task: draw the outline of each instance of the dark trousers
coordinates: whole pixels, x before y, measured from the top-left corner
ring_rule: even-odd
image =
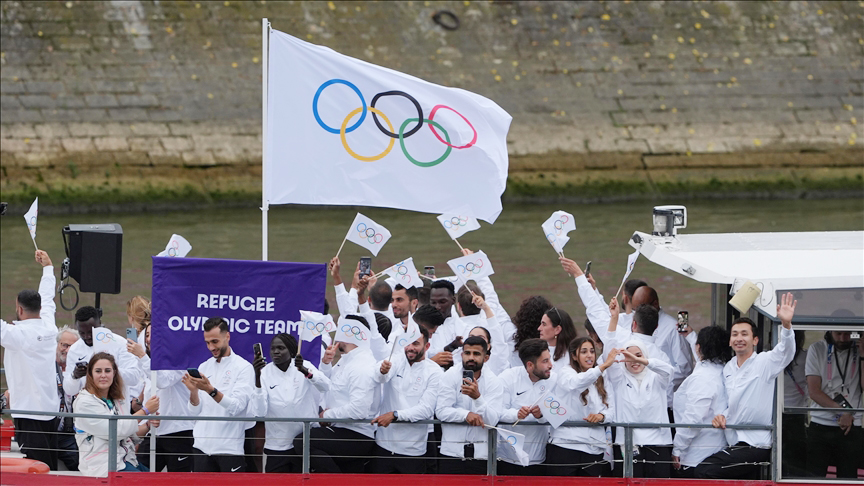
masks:
[[[638,478],[670,478],[672,473],[671,458],[672,446],[643,445],[639,447],[639,454],[634,454],[633,463],[633,477]],[[614,468],[614,474],[617,478],[623,476],[623,462],[616,462],[623,459],[620,445],[614,448],[614,457],[616,461]]]
[[[150,437],[145,437],[139,447],[137,453],[137,460],[154,472],[161,472],[166,466],[168,472],[193,472],[193,447],[194,441],[191,430],[156,436],[156,463],[154,469],[150,464]]]
[[[565,448],[552,444],[547,444],[546,451],[546,471],[548,475],[560,476],[599,477],[603,476],[604,468],[608,470],[608,462],[603,460],[603,454],[592,455],[578,450],[573,450]]]
[[[364,473],[364,465],[372,454],[373,450],[374,440],[358,432],[340,427],[321,427],[311,429],[310,442],[310,464],[312,471],[320,473]]]
[[[371,472],[375,474],[424,474],[426,469],[426,458],[423,456],[410,456],[393,453],[381,447],[376,443],[374,446],[374,454],[376,457],[372,462]]]
[[[246,472],[246,464],[244,456],[240,455],[207,455],[198,449],[193,447],[194,461],[193,468],[194,472]]]
[[[250,428],[245,430],[244,451],[246,466],[246,472],[259,472],[262,470],[264,435],[264,422],[257,422],[256,425]]]
[[[62,432],[58,439],[58,458],[66,467],[70,471],[78,471],[79,459],[79,453],[74,431],[70,432]]]
[[[302,473],[302,457],[300,451],[295,447],[291,449],[283,451],[276,451],[264,448],[263,452],[266,456],[266,460],[265,473]]]
[[[762,467],[760,463],[771,462],[771,448],[765,449],[753,447],[743,441],[737,444],[726,448],[705,459],[702,463],[697,466],[695,473],[697,478],[724,479],[746,479],[759,480],[761,475]]]
[[[16,441],[25,457],[45,463],[52,470],[57,470],[58,452],[58,435],[57,431],[59,423],[57,418],[46,421],[23,418],[14,418],[15,434]]]
[[[546,476],[546,469],[545,465],[541,464],[525,466],[516,465],[503,461],[497,461],[496,475],[501,476]]]
[[[440,474],[469,475],[485,475],[487,472],[487,461],[484,459],[472,459],[464,460],[457,458],[441,455],[438,468]]]
[[[806,467],[808,460],[808,429],[806,425],[807,414],[802,414],[798,415],[794,414],[783,414],[782,419],[782,425],[783,429],[782,434],[782,472],[784,478],[800,478],[809,476]]]
[[[829,465],[836,465],[837,478],[847,478],[856,479],[858,466],[864,445],[864,433],[860,426],[853,426],[847,435],[837,426],[826,426],[811,421],[808,434],[808,441],[806,449],[807,454],[807,469],[814,477],[823,478],[827,475],[827,469]]]
[[[427,440],[427,450],[425,455],[426,461],[426,474],[437,474],[438,470],[439,446],[441,438],[441,429],[440,424],[434,424],[434,431],[429,433]]]

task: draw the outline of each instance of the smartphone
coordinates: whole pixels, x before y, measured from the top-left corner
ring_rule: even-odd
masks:
[[[261,357],[263,358],[262,346],[261,343],[254,343],[253,346],[253,351],[256,358],[260,356]]]
[[[201,378],[201,374],[199,372],[196,368],[187,368],[187,373],[194,378],[200,379]]]
[[[82,367],[86,368],[88,366],[88,362],[86,361],[80,361],[76,363],[76,367]]]
[[[362,277],[366,276],[371,275],[371,261],[372,261],[371,257],[361,257],[359,264],[359,270],[360,268],[359,276]]]
[[[677,316],[678,328],[678,333],[682,333],[686,332],[689,325],[689,313],[686,311],[679,311]]]
[[[126,338],[131,340],[137,342],[138,335],[137,331],[138,330],[133,327],[134,328],[126,328]]]
[[[474,371],[472,370],[464,370],[463,368],[463,381],[467,379],[471,381],[472,382],[474,382]]]
[[[586,265],[584,273],[585,275],[589,275],[591,273],[591,269],[592,261],[588,261]]]
[[[424,269],[424,275],[431,277],[435,277],[435,267],[433,266],[425,266]]]
[[[834,396],[833,400],[837,403],[837,404],[841,406],[841,408],[853,408],[851,405],[842,394],[838,393]]]

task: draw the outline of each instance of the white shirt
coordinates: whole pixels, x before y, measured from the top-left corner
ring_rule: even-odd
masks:
[[[651,353],[645,353],[650,357],[641,383],[629,372],[624,367],[624,363],[616,363],[607,369],[607,376],[614,389],[616,396],[616,422],[669,423],[666,401],[666,389],[671,385],[672,367],[664,360],[651,357]],[[635,428],[633,432],[633,445],[672,445],[672,436],[669,428]],[[619,427],[616,434],[616,444],[624,444],[624,429]]]
[[[823,339],[810,346],[807,355],[805,370],[807,376],[821,376],[821,390],[832,400],[838,393],[843,395],[852,407],[861,408],[860,367],[860,357],[857,352],[857,345],[853,342],[849,349],[842,351],[830,345]],[[838,427],[838,422],[840,409],[831,409],[830,411],[816,412],[811,412],[810,416],[812,421],[822,425]],[[854,426],[861,426],[861,412],[854,414]],[[840,372],[845,364],[846,366],[844,383]],[[823,408],[813,401],[810,408]]]
[[[724,415],[727,425],[736,424],[771,425],[776,378],[793,359],[795,348],[794,331],[782,327],[779,340],[774,349],[760,353],[753,352],[740,368],[737,363],[737,356],[733,358],[725,365],[723,375],[728,398],[729,407]],[[741,441],[758,448],[770,448],[772,444],[771,430],[733,430],[725,429],[728,444],[734,445]]]
[[[494,316],[488,319],[479,313],[478,315],[464,316],[460,318],[463,324],[463,333],[459,335],[466,339],[470,330],[478,326],[488,329],[491,339],[491,353],[488,360],[484,365],[483,369],[492,371],[497,376],[504,371],[510,368],[509,356],[507,352],[507,345],[503,337],[497,318]],[[453,367],[462,368],[461,353],[463,348],[459,347],[453,351],[454,362]]]
[[[77,362],[89,362],[94,354],[100,352],[110,353],[114,357],[125,387],[124,394],[126,398],[123,403],[127,409],[122,413],[129,413],[129,406],[132,396],[130,390],[135,388],[143,379],[143,373],[137,357],[127,351],[126,338],[115,334],[105,327],[94,327],[92,330],[93,346],[87,346],[83,339],[77,340],[69,349],[67,353],[67,365],[64,374],[63,388],[68,395],[77,395],[86,383],[86,375],[76,380],[72,376]]]
[[[805,369],[808,353],[808,349],[803,349],[798,352],[798,356],[794,358],[791,371],[784,370],[784,407],[809,407],[810,405],[808,386],[806,379]]]
[[[498,322],[504,346],[498,349],[499,360],[504,364],[500,365],[501,371],[510,367],[509,360],[510,353],[515,349],[515,335],[516,329],[511,318],[502,305],[492,282],[489,276],[476,281],[478,287],[484,295],[484,299],[489,306]],[[493,350],[494,346],[495,337],[493,334]],[[490,362],[496,357],[492,356]]]
[[[374,438],[374,426],[370,423],[379,408],[380,400],[380,386],[374,379],[376,361],[369,349],[357,347],[341,357],[336,365],[322,363],[320,369],[332,382],[324,400],[324,418],[342,418],[363,419],[367,422],[353,424],[345,423],[335,423],[331,426],[348,429],[362,434],[370,438]]]
[[[436,407],[436,417],[443,422],[454,422],[454,424],[442,424],[442,439],[440,451],[443,456],[464,458],[464,445],[471,443],[475,444],[474,459],[486,459],[488,455],[487,431],[484,427],[456,424],[464,423],[469,413],[476,413],[482,417],[484,424],[493,425],[498,423],[501,411],[503,387],[499,379],[491,372],[483,370],[477,382],[480,395],[476,400],[461,393],[462,380],[462,370],[454,367],[445,372],[441,380]]]
[[[357,314],[358,306],[357,290],[352,287],[349,291],[345,290],[344,284],[334,285],[337,308],[340,316],[344,316],[350,314]]]
[[[318,405],[321,395],[329,390],[331,381],[308,361],[304,361],[304,366],[313,376],[308,379],[296,368],[292,359],[289,367],[283,372],[272,362],[267,364],[261,371],[261,388],[255,387],[249,405],[249,414],[258,417],[276,418],[281,417],[312,418],[318,417]],[[281,422],[265,422],[265,448],[274,451],[285,451],[293,448],[293,440],[302,433],[303,423]]]
[[[392,347],[388,343],[379,330],[375,313],[381,313],[390,319],[391,325],[391,335],[396,321],[392,316],[392,311],[388,317],[387,312],[378,311],[371,309],[367,302],[358,306],[358,314],[365,318],[369,324],[370,334],[370,346],[373,356],[376,360],[383,360],[390,356]],[[398,321],[398,325],[401,325],[401,321]]]
[[[564,369],[566,367],[570,367],[570,359],[569,350],[567,350],[557,359],[553,359],[553,369],[555,371]],[[554,358],[556,346],[549,346],[550,355]]]
[[[428,357],[433,357],[443,351],[444,347],[451,343],[456,337],[460,335],[465,326],[459,317],[455,306],[451,306],[451,314],[430,338],[430,347],[427,353]],[[467,335],[462,335],[463,339],[467,339]]]
[[[715,416],[723,413],[728,406],[726,392],[722,377],[724,365],[700,360],[693,372],[681,385],[675,393],[673,407],[675,423],[690,424],[709,424]],[[679,456],[681,464],[690,467],[694,467],[713,454],[727,447],[725,435],[721,429],[678,428],[674,440],[673,455]]]
[[[180,416],[187,415],[190,392],[186,386],[181,381],[186,372],[182,370],[158,370],[156,374],[156,395],[160,398],[159,409],[159,414],[167,416]],[[196,422],[190,420],[180,421],[174,420],[160,422],[160,426],[150,429],[158,436],[165,435],[182,431],[192,430]],[[140,360],[145,376],[151,376],[151,361],[149,356],[145,354]],[[143,389],[145,399],[153,394],[151,379],[145,379],[146,383]]]
[[[376,364],[377,368],[375,375],[376,381],[384,384],[380,409],[381,414],[396,411],[398,416],[398,422],[393,422],[387,427],[378,427],[375,436],[377,445],[391,452],[411,456],[424,456],[427,448],[428,426],[421,424],[413,425],[402,423],[433,419],[434,415],[440,381],[444,373],[439,365],[427,359],[422,360],[411,365],[405,357],[404,350],[394,356],[390,371],[385,376],[380,373],[381,362]]]
[[[673,402],[673,393],[692,372],[695,365],[695,361],[688,342],[677,331],[677,318],[665,313],[662,308],[659,312],[658,326],[653,335],[656,345],[669,357],[669,362],[673,367],[672,386],[668,388],[667,399],[667,404],[671,409]]]
[[[231,354],[223,357],[218,363],[215,357],[210,358],[198,367],[200,374],[207,377],[211,384],[223,394],[222,400],[218,403],[206,392],[198,390],[199,403],[195,407],[187,400],[189,413],[194,416],[237,417],[246,417],[249,398],[253,395],[254,379],[254,371],[251,364],[242,357],[231,350]],[[234,455],[244,455],[243,443],[245,436],[246,422],[197,421],[193,429],[194,447],[209,455],[221,454]]]
[[[525,435],[525,443],[522,450],[529,455],[529,465],[540,464],[545,461],[546,453],[545,449],[549,438],[549,426],[509,426],[518,420],[519,409],[523,406],[530,407],[534,405],[544,406],[541,402],[554,386],[557,376],[553,371],[548,379],[532,382],[526,368],[509,368],[498,377],[503,387],[501,416],[499,420],[510,430]],[[532,413],[519,422],[532,422],[547,423],[545,418],[536,419]],[[506,459],[501,459],[507,462],[512,462]]]
[[[10,404],[13,409],[52,412],[59,410],[60,400],[57,390],[57,370],[55,360],[57,343],[56,338],[54,291],[55,278],[53,274],[53,266],[45,266],[38,290],[41,298],[40,318],[13,321],[12,325],[0,319],[0,344],[4,349],[4,365],[10,397]],[[53,416],[14,414],[12,418],[23,418],[42,421],[54,420]]]
[[[564,402],[569,409],[566,421],[581,421],[589,415],[600,413],[604,415],[603,423],[613,422],[615,418],[613,387],[607,383],[604,387],[606,391],[606,404],[604,404],[595,384],[601,375],[600,369],[595,367],[583,372],[577,372],[571,365],[559,370],[555,389],[556,395],[563,397]],[[595,427],[570,427],[562,426],[551,431],[550,443],[566,449],[577,450],[594,455],[603,454],[606,448],[606,438],[605,427],[599,425]],[[580,395],[588,388],[587,404],[583,404]]]

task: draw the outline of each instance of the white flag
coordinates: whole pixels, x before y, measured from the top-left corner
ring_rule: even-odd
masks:
[[[622,280],[622,285],[627,280],[633,269],[638,258],[640,253],[640,249],[638,249],[628,256],[628,262],[626,271],[624,276]]]
[[[480,224],[473,215],[469,208],[464,207],[455,212],[442,214],[437,217],[437,218],[452,239],[457,239],[466,233],[480,228]]]
[[[329,341],[329,334],[336,329],[336,325],[329,314],[325,315],[317,312],[300,310],[301,319],[299,324],[300,328],[299,333],[300,338],[304,341],[311,341],[317,337],[326,335]]]
[[[438,214],[469,206],[477,217],[492,223],[502,211],[500,197],[505,189],[508,171],[507,133],[512,117],[491,100],[462,89],[436,85],[412,76],[343,55],[328,48],[308,43],[279,31],[271,30],[269,36],[267,119],[264,135],[266,141],[264,181],[270,204],[352,205],[396,208]],[[418,181],[433,190],[417,190]]]
[[[371,331],[359,321],[354,319],[349,319],[344,316],[340,316],[336,327],[336,331],[334,339],[335,342],[344,342],[357,345],[359,347],[369,349],[371,346]],[[371,322],[370,325],[376,325],[376,322]]]
[[[38,213],[38,196],[32,204],[30,208],[24,216],[25,221],[28,227],[31,237],[35,243],[37,225]]]
[[[409,315],[407,329],[403,329],[400,321],[392,332],[391,343],[395,338],[395,346],[402,348],[418,340],[422,336],[419,326],[413,318],[413,315]]]
[[[543,399],[538,405],[543,416],[552,427],[557,429],[562,424],[568,420],[569,408],[564,395],[558,393],[554,388]]]
[[[371,219],[358,212],[347,234],[346,239],[369,250],[373,255],[377,256],[380,249],[384,246],[391,236],[390,232],[384,227],[376,223]]]
[[[519,433],[499,428],[496,428],[499,436],[498,455],[500,459],[519,464],[525,466],[529,466],[530,457],[524,452],[525,436]]]
[[[404,288],[419,287],[423,286],[418,273],[414,265],[412,257],[395,264],[388,268],[382,272],[392,277],[396,284],[401,284]],[[395,284],[391,286],[395,289]]]
[[[569,240],[568,233],[576,229],[574,217],[568,213],[560,210],[553,213],[541,226],[547,239],[557,253],[562,253],[564,247]]]
[[[451,260],[447,262],[452,271],[464,282],[470,279],[477,280],[490,276],[494,273],[491,263],[484,252],[479,251],[472,254]]]
[[[176,257],[181,258],[186,256],[191,251],[192,247],[190,243],[183,237],[174,233],[165,248],[166,249],[156,255],[160,257]]]

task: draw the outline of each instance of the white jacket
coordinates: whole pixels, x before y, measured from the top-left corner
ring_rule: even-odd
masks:
[[[92,328],[93,338],[93,346],[87,346],[83,339],[76,341],[69,349],[67,355],[67,364],[64,374],[63,389],[70,396],[76,395],[84,386],[86,382],[86,375],[76,380],[72,376],[77,363],[82,361],[89,362],[94,354],[100,352],[105,352],[114,356],[119,372],[125,387],[124,394],[127,398],[132,396],[130,389],[135,389],[143,379],[143,372],[137,358],[127,351],[126,338],[120,336],[103,327]],[[124,414],[129,414],[129,403],[127,399]]]
[[[641,385],[633,375],[624,369],[624,363],[616,363],[607,370],[608,381],[613,385],[616,396],[616,422],[651,423],[669,423],[666,401],[666,388],[671,386],[672,366],[662,359],[649,357],[648,364],[644,373]],[[633,445],[672,445],[672,436],[669,428],[635,428],[633,432]],[[624,428],[618,426],[615,444],[623,444],[625,436]]]
[[[75,417],[74,422],[79,455],[79,469],[83,475],[105,477],[108,473],[109,420]],[[135,451],[135,444],[137,437],[138,421],[134,419],[117,420],[117,461],[116,470],[121,470],[125,467],[124,462],[128,462],[134,465],[138,464]],[[115,400],[113,408],[109,408],[105,401],[85,390],[81,390],[75,400],[73,405],[76,413],[86,414],[113,415],[121,415],[121,411],[128,410],[128,403],[124,400]]]
[[[603,423],[614,422],[614,399],[612,385],[607,381],[605,385],[607,406],[605,405],[596,387],[596,381],[601,375],[600,369],[595,367],[583,372],[578,372],[570,365],[558,371],[558,378],[556,384],[556,395],[564,397],[570,409],[566,421],[581,421],[590,414],[600,413],[604,415]],[[606,438],[605,427],[599,425],[595,427],[572,427],[562,426],[551,431],[550,443],[566,449],[577,450],[594,455],[603,454],[606,447]],[[581,393],[588,388],[587,404],[582,404]]]
[[[0,319],[0,344],[4,349],[4,365],[10,396],[10,403],[13,409],[52,412],[59,411],[60,401],[57,390],[55,355],[56,347],[55,304],[53,300],[55,279],[52,266],[45,266],[39,287],[39,294],[41,298],[40,319],[28,319],[10,324]],[[42,421],[54,420],[52,416],[14,414],[12,418],[24,418]]]
[[[190,394],[188,389],[181,381],[186,372],[181,370],[161,370],[156,372],[156,395],[160,398],[159,414],[167,416],[182,416],[188,414],[188,403]],[[151,432],[158,436],[191,430],[195,422],[191,420],[162,420],[159,427],[152,428]],[[140,359],[145,376],[152,376],[150,357],[146,355]],[[145,400],[153,394],[152,381],[145,378],[144,393]]]
[[[517,419],[519,410],[522,406],[530,407],[534,405],[544,406],[540,402],[553,389],[558,375],[553,371],[548,379],[532,382],[524,366],[520,368],[511,368],[502,373],[498,378],[503,388],[501,404],[501,413],[499,419],[502,423],[506,424],[506,428],[525,436],[524,452],[529,455],[529,465],[541,464],[545,461],[546,453],[546,447],[549,437],[549,426],[510,426],[518,420],[527,423],[532,422],[547,423],[546,419],[542,415],[539,419],[530,414],[522,420]],[[499,444],[499,451],[505,447]],[[501,458],[507,462],[513,461]]]
[[[213,356],[199,366],[200,375],[207,377],[212,385],[224,395],[220,403],[202,390],[198,390],[199,403],[196,407],[187,401],[190,414],[194,416],[245,417],[249,400],[253,393],[254,381],[254,371],[251,364],[232,350],[230,355],[223,357],[218,363]],[[197,421],[193,427],[194,447],[209,455],[221,454],[232,455],[241,455],[245,452],[243,444],[247,422],[233,421],[229,422],[209,421]]]
[[[313,375],[309,380],[295,367],[292,361],[285,373],[271,362],[261,370],[261,388],[255,388],[249,404],[249,415],[257,417],[278,417],[313,418],[318,416],[318,405],[321,395],[330,389],[330,380],[309,362],[304,360],[304,367]],[[265,427],[265,448],[274,451],[285,451],[293,448],[293,440],[302,433],[303,424],[295,422],[266,422]]]
[[[443,456],[464,458],[464,445],[471,443],[475,444],[474,459],[486,459],[488,455],[487,430],[482,427],[472,426],[464,423],[469,413],[473,412],[481,416],[485,425],[493,425],[498,423],[501,412],[503,387],[496,375],[484,369],[478,381],[480,397],[475,400],[461,393],[462,377],[462,370],[454,367],[444,373],[441,380],[436,408],[436,417],[443,422],[454,422],[454,424],[442,424],[442,439],[440,451]]]
[[[673,410],[676,423],[687,424],[710,424],[715,416],[723,413],[727,407],[727,397],[723,379],[723,364],[700,361],[696,366],[693,372],[681,385],[675,393]],[[726,447],[727,442],[722,429],[704,429],[678,428],[674,440],[673,455],[679,456],[682,466],[695,467],[708,457]]]
[[[358,347],[346,354],[342,355],[335,367],[330,364],[322,364],[320,370],[331,379],[330,389],[324,400],[326,410],[323,414],[323,418],[342,418],[363,419],[368,421],[362,423],[335,423],[331,426],[348,429],[362,434],[370,438],[374,438],[374,427],[370,421],[375,418],[380,403],[381,387],[375,380],[374,376],[376,363],[371,350]]]

